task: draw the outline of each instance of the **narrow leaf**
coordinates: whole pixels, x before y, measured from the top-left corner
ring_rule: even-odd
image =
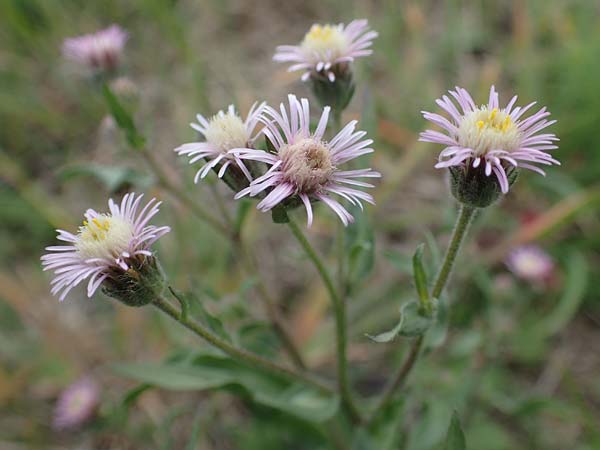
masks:
[[[422,261],[424,248],[424,244],[420,244],[417,248],[415,252],[412,260],[413,264],[413,275],[416,288],[418,294],[422,304],[426,305],[429,301],[429,296],[427,284],[427,276]]]
[[[104,84],[102,89],[104,97],[110,112],[119,127],[125,132],[128,143],[133,148],[139,150],[145,145],[145,139],[138,132],[131,114],[124,108],[115,94],[111,90],[108,85]]]
[[[447,434],[444,450],[466,450],[466,442],[464,434],[461,427],[460,420],[457,413],[454,411],[451,421]]]

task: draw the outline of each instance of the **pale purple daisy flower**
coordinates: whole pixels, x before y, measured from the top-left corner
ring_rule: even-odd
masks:
[[[546,173],[536,165],[561,164],[547,152],[558,148],[554,143],[559,140],[553,133],[538,133],[557,121],[546,119],[550,114],[545,107],[525,119],[524,114],[537,103],[535,101],[523,107],[514,107],[518,96],[514,96],[504,108],[500,108],[498,94],[492,85],[487,105],[476,106],[470,94],[464,89],[457,87],[455,91],[448,91],[460,108],[446,94],[435,102],[450,115],[450,120],[438,114],[423,111],[423,117],[444,129],[448,134],[430,130],[421,133],[420,140],[447,146],[440,154],[436,168],[445,168],[457,166],[483,170],[486,176],[493,174],[497,179],[502,193],[507,194],[510,185],[506,170],[512,166],[531,170],[541,174]]]
[[[76,235],[59,229],[57,239],[70,243],[63,246],[50,246],[45,249],[51,252],[41,257],[44,270],[54,270],[55,277],[51,283],[53,287],[51,291],[54,296],[62,291],[59,300],[64,300],[68,292],[88,277],[87,294],[90,298],[104,281],[116,277],[129,269],[132,264],[138,264],[154,254],[150,251],[151,244],[171,230],[168,226],[156,227],[147,223],[159,212],[160,203],[153,198],[140,210],[139,209],[143,194],[136,197],[133,192],[124,196],[119,206],[111,198],[108,203],[110,213],[99,213],[89,208],[85,214],[85,220]]]
[[[58,430],[73,429],[81,426],[93,418],[99,405],[100,397],[100,389],[97,383],[93,379],[86,377],[68,386],[60,395],[55,406],[53,422],[53,427]]]
[[[124,46],[127,40],[128,36],[127,32],[117,25],[113,25],[105,29],[89,34],[65,39],[62,48],[63,55],[68,59],[73,61],[92,70],[112,70],[116,68],[120,62],[122,57]]]
[[[517,276],[526,280],[534,282],[542,282],[549,279],[554,269],[554,263],[551,257],[540,247],[532,245],[525,245],[513,249],[507,257],[505,262],[508,268]]]
[[[258,105],[254,102],[244,121],[236,112],[234,105],[229,105],[227,112],[221,111],[208,120],[199,113],[197,117],[198,123],[191,123],[190,126],[204,136],[205,141],[188,143],[182,145],[174,150],[180,155],[186,155],[190,158],[189,163],[193,164],[201,160],[206,162],[197,172],[194,178],[194,183],[207,176],[212,169],[220,166],[217,174],[219,178],[223,177],[228,167],[233,164],[239,168],[248,180],[252,180],[250,172],[238,156],[230,150],[237,148],[252,148],[255,140],[260,135],[260,131],[254,132],[258,125],[260,115],[266,103],[264,102]]]
[[[326,76],[331,82],[335,82],[337,66],[348,64],[358,57],[367,56],[372,53],[371,46],[378,33],[369,29],[367,19],[351,21],[346,27],[342,24],[335,25],[329,24],[324,25],[314,24],[304,37],[300,45],[286,45],[278,46],[273,59],[279,62],[288,62],[293,63],[287,71],[303,70],[302,80],[306,81],[313,72]]]
[[[363,139],[367,132],[354,130],[358,121],[349,122],[329,143],[323,139],[327,124],[330,108],[325,106],[314,134],[310,130],[309,101],[303,97],[299,102],[296,96],[289,94],[289,117],[284,104],[280,104],[280,112],[267,105],[261,118],[265,125],[263,132],[277,153],[271,153],[260,150],[242,149],[235,150],[240,158],[263,162],[271,166],[267,172],[237,194],[236,199],[246,195],[255,196],[269,190],[268,194],[258,203],[257,208],[265,213],[295,195],[301,200],[307,212],[309,227],[313,219],[311,200],[322,201],[336,213],[345,225],[353,221],[353,216],[330,194],[335,194],[362,208],[361,200],[374,204],[372,195],[348,186],[373,187],[371,184],[356,180],[356,178],[380,177],[379,173],[368,168],[364,169],[341,171],[338,166],[358,157],[373,152],[371,139]]]

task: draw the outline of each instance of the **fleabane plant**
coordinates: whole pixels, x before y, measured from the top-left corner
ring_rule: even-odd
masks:
[[[109,213],[100,213],[92,209],[86,211],[83,223],[76,234],[59,229],[57,239],[67,242],[69,245],[51,246],[45,249],[50,252],[41,258],[44,269],[54,271],[52,294],[60,294],[59,299],[64,300],[68,293],[83,281],[87,280],[87,294],[90,298],[102,284],[109,295],[117,296],[121,291],[129,292],[132,301],[136,303],[145,300],[141,297],[135,298],[139,291],[136,281],[144,277],[155,282],[159,276],[151,247],[154,242],[170,231],[170,227],[149,225],[149,221],[159,212],[160,203],[153,198],[140,210],[143,195],[125,194],[120,204],[115,203],[111,198],[108,203]]]
[[[253,179],[249,169],[232,149],[247,148],[254,149],[254,142],[260,134],[260,129],[257,130],[260,115],[265,107],[265,102],[259,104],[254,103],[244,120],[236,111],[234,105],[229,105],[227,112],[221,111],[209,119],[200,114],[197,115],[198,123],[191,123],[190,126],[204,137],[204,141],[187,143],[177,147],[174,151],[181,156],[188,156],[190,165],[200,162],[205,162],[198,170],[194,178],[195,183],[207,176],[211,170],[215,169],[219,178],[223,178],[229,168],[240,171],[249,183]]]
[[[113,25],[105,29],[92,33],[65,39],[62,47],[62,51],[65,58],[92,72],[105,71],[112,71],[118,67],[122,60],[125,44],[128,38],[127,32],[117,25]]]
[[[308,100],[304,98],[299,100],[292,94],[288,95],[289,113],[282,102],[279,111],[267,106],[261,118],[265,125],[263,132],[270,143],[273,152],[245,149],[238,149],[234,152],[242,159],[265,163],[270,167],[265,174],[251,182],[249,186],[238,193],[236,199],[247,195],[254,196],[267,192],[265,197],[258,203],[257,208],[264,212],[268,211],[279,205],[285,206],[296,197],[300,200],[306,209],[308,226],[312,225],[313,217],[312,202],[321,201],[334,211],[346,226],[353,221],[353,217],[332,194],[340,197],[362,208],[362,201],[374,204],[372,196],[353,187],[372,188],[372,184],[357,180],[361,178],[377,178],[381,175],[370,168],[351,170],[340,170],[339,166],[360,156],[373,152],[371,139],[365,139],[366,131],[356,131],[357,121],[350,121],[330,142],[324,139],[330,111],[329,107],[324,108],[314,133],[310,127],[310,108]]]
[[[498,197],[497,187],[502,194],[507,193],[517,174],[517,169],[522,168],[546,175],[539,165],[561,164],[547,152],[557,148],[555,142],[559,140],[553,133],[539,133],[557,121],[547,119],[550,114],[544,107],[528,117],[525,115],[537,102],[533,102],[523,107],[515,106],[518,97],[514,95],[505,107],[500,107],[498,94],[493,85],[490,90],[488,103],[477,106],[468,92],[461,87],[448,91],[455,101],[445,95],[435,102],[449,115],[449,119],[438,114],[424,111],[423,115],[426,119],[445,130],[446,134],[431,129],[421,133],[419,140],[446,145],[440,154],[436,168],[449,168],[453,179],[453,192],[459,201],[478,207],[486,207]]]
[[[348,25],[340,24],[313,24],[299,45],[282,45],[277,47],[273,59],[279,62],[291,64],[287,71],[304,71],[300,79],[310,82],[314,94],[323,106],[329,106],[337,113],[343,111],[349,103],[354,93],[354,85],[351,65],[356,58],[368,56],[372,54],[371,46],[378,33],[370,29],[367,20],[362,19],[352,21]]]
[[[371,46],[378,33],[369,29],[367,20],[353,20],[348,25],[340,24],[335,25],[329,24],[313,24],[304,37],[300,45],[282,45],[277,47],[276,52],[273,58],[275,61],[293,63],[287,71],[304,71],[301,78],[305,82],[313,75],[321,75],[326,77],[330,82],[334,82],[348,67],[355,58],[367,56],[372,54]]]

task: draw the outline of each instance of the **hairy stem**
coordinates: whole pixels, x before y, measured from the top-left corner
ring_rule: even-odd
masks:
[[[445,287],[450,275],[460,248],[476,209],[462,204],[454,229],[450,242],[441,267],[436,278],[431,295],[432,298],[439,298]],[[384,391],[380,399],[376,404],[368,421],[372,423],[393,399],[395,394],[405,383],[408,376],[414,367],[417,360],[424,341],[424,334],[415,339],[410,348],[408,355],[396,374],[394,375]]]
[[[336,329],[337,359],[337,369],[338,387],[343,406],[353,421],[357,423],[361,422],[362,418],[353,400],[347,372],[347,364],[346,351],[347,343],[346,320],[346,314],[344,301],[339,295],[329,274],[323,262],[309,242],[295,221],[290,216],[289,223],[291,231],[317,270],[327,290],[331,300],[335,316]]]
[[[183,314],[167,300],[164,297],[160,296],[154,300],[153,304],[159,309],[215,347],[216,347],[233,358],[265,371],[282,375],[293,381],[297,381],[316,388],[324,392],[333,393],[330,387],[319,379],[309,375],[275,363],[256,354],[236,346],[216,335],[199,323]]]

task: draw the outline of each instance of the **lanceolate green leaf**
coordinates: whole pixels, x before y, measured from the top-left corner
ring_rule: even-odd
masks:
[[[457,413],[454,411],[448,431],[445,445],[444,450],[466,450],[466,442],[464,434],[461,427],[460,420]]]
[[[145,144],[145,139],[138,131],[136,127],[132,116],[122,105],[117,97],[105,83],[102,89],[104,97],[111,114],[120,128],[125,132],[127,140],[130,146],[135,149],[141,149]]]
[[[429,300],[429,296],[427,284],[427,277],[424,266],[422,261],[424,248],[424,244],[420,244],[417,248],[413,257],[413,273],[415,285],[419,298],[422,304],[428,304]]]
[[[113,369],[121,375],[165,389],[178,390],[198,390],[229,389],[259,404],[273,408],[313,422],[324,422],[336,413],[338,406],[338,399],[315,389],[295,384],[282,377],[271,375],[233,360],[227,356],[213,355],[199,355],[190,362],[174,363],[151,363],[131,364],[127,363],[116,365]]]

